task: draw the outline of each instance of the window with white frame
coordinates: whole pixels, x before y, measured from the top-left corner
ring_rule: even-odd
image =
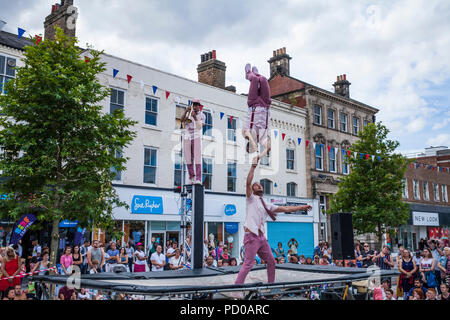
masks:
[[[439,202],[440,201],[439,192],[439,185],[437,183],[433,183],[433,188],[434,200],[435,202]]]
[[[260,162],[260,166],[261,165],[269,166],[270,164],[270,152],[267,152],[265,156],[261,158],[259,164]],[[260,145],[260,152],[261,154],[264,150],[264,146]]]
[[[441,185],[442,197],[442,201],[444,202],[448,202],[448,196],[447,185]]]
[[[287,167],[285,167],[289,170],[294,170],[295,168],[295,150],[293,149],[286,149],[286,163]]]
[[[342,132],[347,132],[347,115],[343,113],[341,113],[340,116],[340,128]]]
[[[181,155],[181,152],[177,152],[175,153],[174,172],[174,186],[181,186],[182,184],[182,163],[183,165],[186,173],[186,165],[183,163]]]
[[[330,172],[336,172],[336,157],[335,148],[331,147],[330,149],[329,156],[329,168]]]
[[[429,192],[428,183],[427,181],[423,181],[422,186],[423,184],[423,196],[424,200],[429,201]]]
[[[405,177],[404,179],[402,179],[403,198],[408,199],[409,197],[408,187],[407,180]]]
[[[6,93],[4,86],[7,82],[14,78],[15,76],[16,59],[0,55],[0,94]]]
[[[145,124],[156,126],[157,125],[158,107],[158,99],[151,97],[146,97],[145,112]]]
[[[315,105],[314,108],[314,124],[322,125],[322,107],[317,105]]]
[[[120,181],[121,179],[121,171],[118,171],[114,166],[112,167],[111,168],[111,172],[114,172],[115,174],[114,178],[112,179],[115,181]],[[122,158],[122,152],[119,150],[115,150],[114,152],[115,158]]]
[[[328,109],[328,128],[333,128],[334,130],[335,126],[335,111],[331,109]]]
[[[315,153],[315,164],[316,170],[323,170],[323,150],[321,145],[320,144],[316,144]]]
[[[358,135],[359,131],[359,118],[357,117],[353,117],[353,133],[354,135]]]
[[[349,168],[348,160],[348,156],[346,151],[344,150],[343,149],[342,156],[342,170],[343,174],[347,174],[349,173],[348,166]]]
[[[268,179],[263,179],[259,181],[263,188],[263,193],[266,194],[272,194],[272,181],[271,181]]]
[[[365,121],[364,119],[363,124],[364,127],[368,125],[370,121],[366,120]]]
[[[124,106],[124,98],[125,94],[123,90],[122,90],[111,88],[110,107],[110,111],[111,115],[114,111],[118,110],[122,110],[123,112]]]
[[[207,190],[211,190],[212,188],[213,167],[213,162],[211,158],[203,158],[202,161],[202,181],[205,189]]]
[[[320,213],[325,214],[327,209],[326,206],[326,197],[324,195],[320,195],[319,198],[319,207]]]
[[[418,200],[420,199],[419,186],[419,181],[414,179],[413,182],[413,193],[414,199]]]
[[[287,196],[290,197],[296,197],[297,191],[297,184],[293,182],[289,182],[291,183],[287,183]]]
[[[143,181],[144,183],[148,183],[155,184],[156,182],[157,157],[157,149],[153,148],[145,148],[144,151],[144,177]]]
[[[230,141],[236,142],[236,133],[237,119],[234,117],[228,116],[227,119],[227,140]]]
[[[228,162],[227,165],[227,191],[232,192],[236,192],[236,188],[237,174],[236,175],[237,170],[237,166],[236,162]]]
[[[205,115],[205,124],[204,124],[202,129],[203,131],[203,135],[212,137],[213,120],[212,113],[212,112],[205,110],[203,112]]]

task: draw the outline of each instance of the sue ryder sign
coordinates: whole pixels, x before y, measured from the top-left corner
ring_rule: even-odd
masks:
[[[162,197],[158,197],[138,195],[134,195],[132,199],[131,208],[131,213],[138,214],[163,214],[163,204]]]
[[[413,224],[413,225],[426,226],[439,226],[439,217],[438,213],[420,212],[412,212]]]

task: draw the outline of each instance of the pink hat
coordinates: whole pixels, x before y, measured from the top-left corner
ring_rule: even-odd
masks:
[[[142,246],[142,244],[143,243],[139,242],[138,241],[137,246]]]
[[[196,104],[197,102],[197,104],[201,104],[199,99],[194,99],[193,101],[192,99],[192,104]]]

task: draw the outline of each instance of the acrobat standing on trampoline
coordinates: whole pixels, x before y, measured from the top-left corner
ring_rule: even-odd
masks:
[[[255,157],[246,180],[246,217],[244,225],[244,229],[245,233],[244,238],[245,253],[244,262],[240,271],[236,279],[235,284],[243,284],[247,275],[254,264],[256,254],[266,262],[267,268],[268,282],[272,284],[275,280],[275,260],[272,254],[271,249],[265,236],[265,225],[268,215],[274,222],[276,219],[276,213],[283,212],[293,212],[301,210],[305,210],[309,211],[312,207],[308,205],[304,206],[278,206],[271,204],[266,204],[263,199],[263,188],[261,184],[257,182],[253,183],[254,172],[258,164],[258,157]]]
[[[271,102],[269,85],[266,78],[258,73],[258,69],[254,66],[252,69],[250,64],[246,64],[245,69],[245,78],[250,81],[250,85],[247,102],[248,108],[247,118],[244,124],[242,131],[244,138],[248,140],[246,149],[249,154],[258,151],[258,145],[262,145],[264,147],[263,151],[259,154],[258,159],[260,159],[266,155],[270,150],[270,139],[269,128],[270,106]]]

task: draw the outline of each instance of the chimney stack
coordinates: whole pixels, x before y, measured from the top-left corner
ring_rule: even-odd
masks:
[[[225,76],[226,66],[224,62],[217,60],[216,53],[216,49],[207,53],[201,55],[201,63],[197,66],[198,78],[198,82],[225,89]]]
[[[335,89],[335,93],[347,98],[349,98],[349,87],[351,84],[346,78],[346,74],[342,74],[344,75],[339,75],[337,76],[337,80],[333,85]]]
[[[61,4],[57,3],[51,6],[51,13],[45,18],[44,25],[45,32],[43,37],[46,39],[55,40],[55,26],[59,26],[64,32],[64,33],[70,37],[74,37],[76,32],[76,20],[78,16],[77,8],[73,6],[73,0],[61,0]]]
[[[289,60],[293,59],[286,53],[286,47],[284,47],[273,51],[273,57],[268,60],[270,67],[270,78],[271,78],[277,74],[279,74],[283,76],[289,76],[290,74],[290,64]]]

